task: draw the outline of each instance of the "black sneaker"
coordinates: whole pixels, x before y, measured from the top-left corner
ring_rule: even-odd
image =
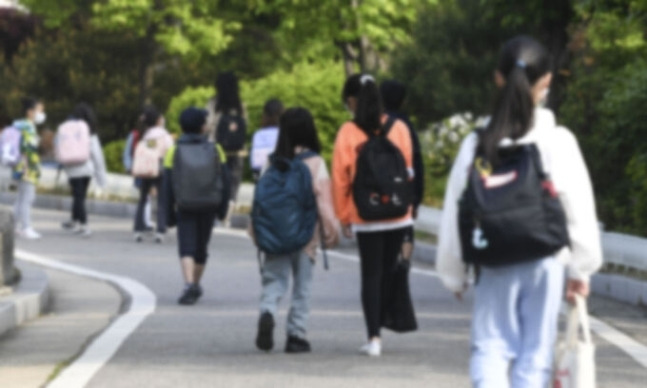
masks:
[[[256,345],[258,349],[265,351],[270,351],[274,348],[273,334],[273,330],[275,325],[273,315],[269,312],[265,312],[261,314],[258,325],[258,333],[256,341]]]
[[[177,302],[181,305],[194,305],[197,301],[199,297],[196,288],[196,286],[192,285],[185,287],[185,288],[182,295],[181,296]]]
[[[310,344],[307,340],[294,336],[289,336],[287,340],[286,345],[285,352],[294,354],[295,353],[307,353],[311,352],[311,348]]]
[[[196,296],[198,299],[201,298],[203,295],[203,291],[202,287],[198,284],[194,284]]]

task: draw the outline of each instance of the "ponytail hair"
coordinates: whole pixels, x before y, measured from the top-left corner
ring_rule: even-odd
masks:
[[[357,106],[354,121],[356,125],[366,132],[372,132],[381,128],[381,120],[384,110],[382,98],[377,84],[373,76],[366,74],[355,74],[347,79],[342,94],[342,98],[345,102],[348,97],[355,97],[357,100]]]
[[[532,92],[532,88],[538,80],[550,72],[550,56],[547,50],[538,42],[532,38],[525,36],[521,36],[508,41],[504,46],[501,53],[497,70],[505,78],[505,86],[498,92],[491,118],[486,130],[480,138],[477,152],[495,165],[499,162],[498,157],[498,150],[500,142],[505,138],[516,140],[525,136],[533,125],[535,104]]]

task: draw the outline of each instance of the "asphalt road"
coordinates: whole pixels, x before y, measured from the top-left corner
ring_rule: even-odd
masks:
[[[371,360],[356,351],[366,338],[359,297],[359,267],[352,260],[331,256],[331,270],[327,272],[318,264],[314,278],[309,337],[314,353],[306,355],[287,355],[283,353],[286,299],[275,332],[277,348],[271,355],[256,351],[254,344],[258,315],[257,306],[260,290],[260,281],[255,248],[246,237],[217,233],[211,243],[211,257],[203,284],[206,294],[196,306],[186,307],[175,304],[183,285],[173,237],[161,246],[149,242],[137,244],[131,240],[129,220],[92,217],[91,225],[96,234],[90,239],[84,240],[60,231],[58,226],[66,216],[61,212],[36,211],[36,227],[46,236],[43,240],[34,242],[20,241],[17,246],[23,250],[91,269],[134,278],[148,287],[158,296],[157,309],[128,339],[113,358],[91,380],[88,387],[300,387],[417,387],[452,388],[469,387],[468,371],[471,298],[459,304],[444,290],[437,279],[427,274],[412,274],[412,289],[421,330],[413,334],[400,335],[384,332],[383,357]],[[596,337],[599,388],[645,387],[647,371],[619,349]]]

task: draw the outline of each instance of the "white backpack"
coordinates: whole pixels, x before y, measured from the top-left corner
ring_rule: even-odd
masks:
[[[90,159],[91,151],[91,147],[90,130],[87,124],[82,120],[68,120],[58,127],[56,140],[55,153],[57,162],[64,166],[78,165],[86,163]]]
[[[20,145],[22,135],[20,130],[12,126],[10,126],[5,128],[0,136],[0,164],[9,167],[14,167],[19,163],[21,158]]]
[[[148,139],[142,139],[138,144],[135,150],[132,171],[133,176],[140,178],[156,178],[160,176],[162,152],[161,148],[163,143],[161,139],[157,138],[152,138]]]

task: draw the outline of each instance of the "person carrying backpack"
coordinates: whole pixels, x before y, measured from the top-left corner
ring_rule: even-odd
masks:
[[[31,208],[36,197],[36,187],[41,175],[40,157],[38,151],[40,139],[35,126],[45,123],[46,117],[43,101],[33,98],[23,98],[22,104],[24,119],[14,121],[11,127],[19,131],[18,151],[14,153],[19,157],[13,166],[13,178],[18,181],[18,191],[14,208],[14,212],[16,223],[16,228],[18,236],[28,239],[40,239],[42,235],[33,229],[31,221]]]
[[[279,133],[278,125],[280,117],[284,110],[283,105],[279,99],[270,99],[264,105],[262,121],[262,128],[255,132],[252,141],[250,156],[250,165],[255,178],[259,177],[262,170],[268,162],[269,155],[273,153],[275,149]]]
[[[85,237],[89,237],[92,233],[88,226],[87,214],[85,204],[88,191],[92,177],[96,178],[97,185],[101,188],[105,187],[107,175],[105,159],[97,132],[97,119],[92,107],[85,103],[80,103],[75,108],[70,118],[59,127],[55,142],[56,157],[68,177],[73,197],[71,220],[62,223],[63,229],[71,231]]]
[[[405,86],[401,82],[394,80],[386,80],[380,86],[381,94],[383,98],[385,110],[388,115],[404,122],[409,130],[411,136],[413,151],[413,165],[415,174],[413,184],[413,218],[417,219],[418,211],[424,197],[425,177],[423,160],[419,138],[417,133],[407,114],[402,111],[402,106],[405,100],[407,91]],[[407,260],[411,257],[413,253],[415,238],[414,227],[413,225],[406,229],[402,250],[402,254]]]
[[[487,127],[470,134],[463,142],[451,172],[445,197],[437,257],[437,268],[443,283],[460,301],[467,287],[467,265],[476,267],[478,275],[475,286],[472,331],[471,379],[474,387],[545,388],[550,381],[558,317],[563,292],[565,267],[567,271],[566,297],[571,303],[577,295],[588,296],[590,276],[600,268],[602,261],[601,246],[593,193],[588,171],[576,139],[570,131],[557,125],[552,112],[538,106],[547,94],[552,79],[550,54],[544,47],[532,38],[521,36],[506,42],[500,55],[495,77],[499,92]]]
[[[228,205],[230,188],[230,178],[224,153],[221,148],[208,141],[205,134],[207,111],[191,107],[181,112],[180,123],[183,133],[178,140],[176,145],[171,147],[165,156],[164,165],[164,186],[162,195],[166,198],[165,202],[166,206],[165,211],[169,226],[177,225],[178,246],[185,286],[178,301],[182,305],[193,305],[204,294],[200,283],[208,257],[208,248],[215,219],[225,217]]]
[[[149,106],[144,109],[141,119],[145,131],[141,139],[138,143],[135,152],[132,173],[135,177],[141,179],[140,195],[134,224],[135,242],[142,242],[147,228],[144,217],[144,213],[150,192],[153,188],[157,193],[157,220],[155,242],[162,243],[167,229],[164,207],[164,196],[160,194],[162,182],[162,160],[173,143],[173,139],[170,134],[164,127],[164,117],[154,106]]]
[[[226,72],[218,75],[215,84],[217,96],[208,102],[207,108],[208,114],[207,123],[210,140],[221,145],[227,155],[227,164],[232,176],[231,194],[228,215],[225,223],[229,225],[229,220],[236,204],[239,188],[242,180],[244,159],[246,155],[247,125],[245,112],[240,97],[238,80],[233,72]]]
[[[290,108],[281,116],[279,136],[275,152],[270,156],[270,161],[257,184],[252,212],[252,224],[251,233],[258,248],[266,257],[261,269],[262,290],[256,347],[268,352],[274,348],[273,330],[279,302],[287,290],[291,272],[293,279],[292,299],[287,328],[287,339],[285,349],[287,353],[311,352],[311,346],[307,339],[307,321],[310,309],[310,294],[313,268],[319,243],[327,247],[335,245],[339,237],[337,223],[334,215],[330,180],[325,161],[319,154],[321,147],[312,115],[305,108]]]
[[[384,114],[382,99],[375,81],[371,75],[356,74],[348,78],[343,89],[342,98],[348,109],[354,113],[354,119],[344,124],[338,132],[334,148],[333,161],[333,181],[335,210],[346,237],[350,238],[356,232],[361,262],[361,296],[368,335],[368,343],[361,348],[361,352],[370,356],[381,356],[380,330],[382,325],[381,315],[384,308],[382,293],[389,287],[390,273],[396,265],[401,249],[405,230],[413,224],[411,200],[411,181],[414,175],[412,157],[411,135],[405,124]]]
[[[126,142],[122,156],[122,164],[126,172],[132,175],[133,162],[135,151],[143,132],[140,128],[135,128],[127,135]],[[149,197],[144,208],[145,231],[150,232],[154,230],[151,219],[152,219],[151,195]],[[141,178],[134,178],[134,186],[139,190],[141,186]]]

